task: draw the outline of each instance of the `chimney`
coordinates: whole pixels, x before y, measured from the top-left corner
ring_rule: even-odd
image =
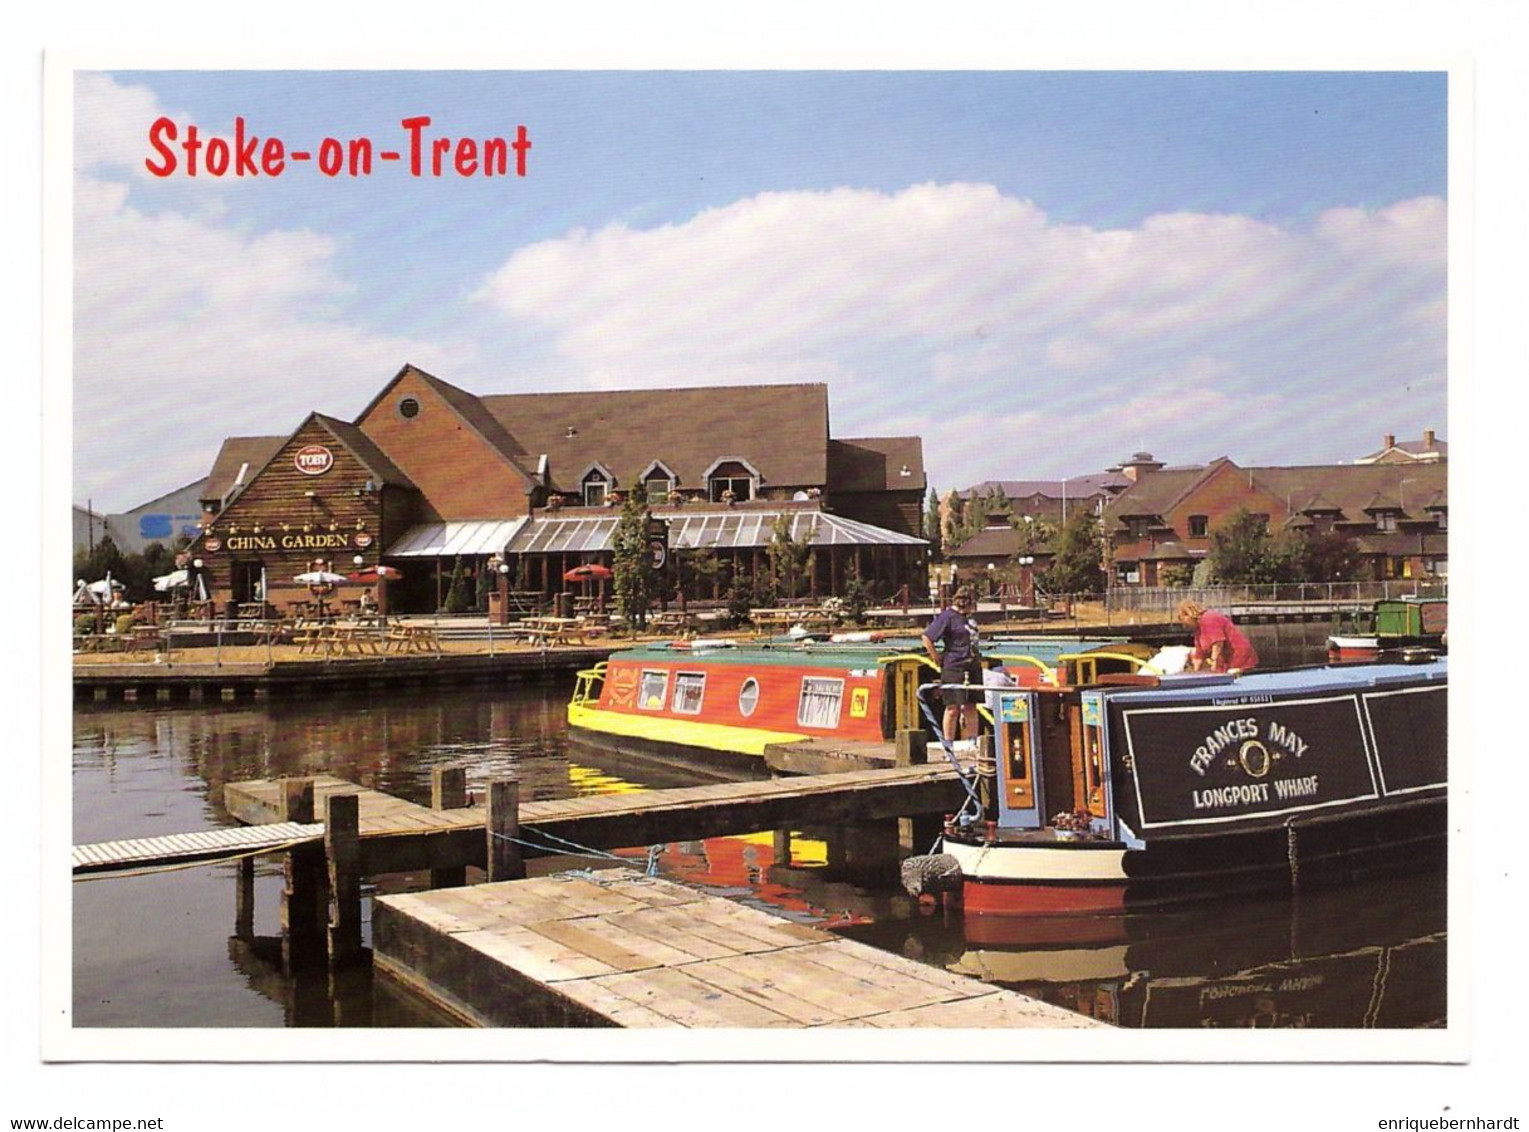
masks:
[[[1394,434],[1385,434],[1384,436],[1383,449],[1389,449],[1395,447],[1395,438]]]
[[[1423,446],[1425,450],[1430,450],[1434,448],[1435,444],[1435,432],[1431,428],[1423,431]]]

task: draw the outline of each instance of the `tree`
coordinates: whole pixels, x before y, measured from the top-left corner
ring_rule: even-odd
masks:
[[[1269,533],[1267,517],[1240,508],[1211,532],[1211,546],[1207,557],[1212,575],[1219,582],[1235,584],[1264,584],[1293,580],[1297,573],[1297,559],[1300,552],[1298,537],[1285,534],[1277,536]]]
[[[816,531],[816,520],[799,539],[792,536],[791,513],[782,512],[772,523],[770,541],[765,548],[771,582],[779,597],[789,599],[799,597],[804,580],[811,578],[815,561],[811,548]]]
[[[1093,593],[1104,591],[1105,577],[1101,565],[1103,554],[1102,535],[1097,517],[1090,510],[1080,509],[1072,515],[1057,533],[1053,546],[1053,561],[1045,576],[1045,587],[1053,593]]]
[[[935,488],[930,486],[922,521],[922,536],[929,542],[932,554],[938,555],[941,551],[942,537],[942,524],[939,498]]]
[[[1360,575],[1362,562],[1358,546],[1352,537],[1341,531],[1311,532],[1302,539],[1297,558],[1297,570],[1300,580],[1314,582],[1347,581],[1356,579]]]
[[[645,493],[638,491],[629,491],[623,500],[621,514],[612,536],[613,562],[613,592],[617,616],[634,632],[645,625],[648,610],[658,590],[658,577],[648,545],[648,528],[649,514]]]
[[[448,588],[441,607],[441,611],[450,614],[467,612],[470,602],[467,586],[460,555],[455,557]]]
[[[703,547],[673,548],[672,557],[675,564],[678,589],[683,593],[709,597],[712,590],[719,586],[725,566],[712,549]]]

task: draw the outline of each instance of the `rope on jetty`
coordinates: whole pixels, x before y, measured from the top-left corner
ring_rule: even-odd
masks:
[[[539,836],[559,845],[540,843],[496,832],[490,834],[495,838],[510,841],[519,845],[551,854],[569,856],[584,856],[618,862],[630,866],[631,859],[587,846],[540,830],[535,830]],[[661,843],[648,846],[645,876],[656,876],[658,872],[658,858],[664,847]]]

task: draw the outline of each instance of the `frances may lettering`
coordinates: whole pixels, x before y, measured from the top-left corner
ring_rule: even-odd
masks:
[[[1358,700],[1352,694],[1316,695],[1270,705],[1185,706],[1171,709],[1133,710],[1123,704],[1114,710],[1132,751],[1182,751],[1182,757],[1131,760],[1142,827],[1147,829],[1235,818],[1279,820],[1286,811],[1374,797],[1378,788],[1371,770]]]

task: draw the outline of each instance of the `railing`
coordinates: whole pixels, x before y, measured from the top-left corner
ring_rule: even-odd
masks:
[[[1124,586],[1110,588],[1104,596],[1106,611],[1112,613],[1159,613],[1170,620],[1180,602],[1191,599],[1208,608],[1226,609],[1232,607],[1262,604],[1321,604],[1336,608],[1348,606],[1369,608],[1375,601],[1411,597],[1448,597],[1448,579],[1397,579],[1383,581],[1279,583],[1260,585],[1229,585],[1198,587],[1146,587]]]

